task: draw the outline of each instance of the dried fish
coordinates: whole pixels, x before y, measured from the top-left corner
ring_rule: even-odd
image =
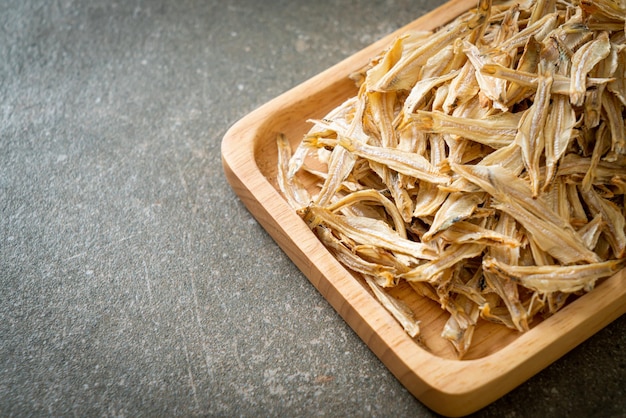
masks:
[[[545,144],[545,161],[546,171],[543,189],[546,190],[555,178],[557,165],[566,151],[573,136],[573,130],[577,122],[575,112],[566,96],[556,96],[552,99],[551,110],[547,117],[544,128]]]
[[[378,284],[365,274],[364,278],[378,299],[383,305],[400,323],[410,337],[416,337],[420,334],[419,321],[415,319],[413,311],[400,300],[393,298],[379,287]]]
[[[578,49],[574,54],[572,58],[570,93],[572,104],[576,106],[581,106],[584,102],[586,87],[586,79],[587,75],[592,69],[596,65],[602,60],[608,56],[610,51],[610,45],[607,32],[600,32],[597,38],[593,41],[585,44]]]
[[[524,287],[543,293],[561,292],[572,293],[585,288],[592,288],[597,280],[617,273],[623,266],[625,260],[621,259],[582,265],[563,266],[559,265],[530,266],[508,265],[492,259],[485,259],[483,263],[483,269],[506,279],[519,281]]]
[[[289,163],[292,157],[290,146],[286,137],[282,134],[278,136],[277,143],[279,152],[278,155],[278,183],[281,191],[292,207],[297,208],[304,207],[310,203],[311,198],[307,190],[298,179],[297,177],[288,175],[289,169]]]
[[[548,115],[548,111],[550,104],[550,91],[553,79],[552,74],[547,70],[542,74],[538,75],[538,84],[533,103],[531,107],[524,112],[519,124],[515,140],[521,149],[524,164],[530,179],[533,197],[537,197],[539,193],[539,169],[540,159],[545,146],[545,137],[544,126]]]
[[[507,146],[515,139],[520,119],[521,114],[501,113],[480,119],[475,119],[451,116],[441,112],[432,112],[421,110],[412,115],[411,120],[415,123],[417,128],[425,132],[448,134],[477,142],[497,149]]]

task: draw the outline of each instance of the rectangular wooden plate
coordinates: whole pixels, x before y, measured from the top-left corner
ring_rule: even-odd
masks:
[[[291,141],[294,148],[311,126],[306,120],[322,117],[345,100],[356,94],[356,87],[348,75],[366,65],[370,59],[386,48],[395,37],[409,30],[432,30],[448,22],[476,4],[476,0],[454,0],[447,3],[262,106],[239,121],[227,132],[222,143],[222,161],[227,179],[236,193],[255,217],[312,283],[405,387],[426,406],[443,415],[462,416],[482,408],[511,390],[550,364],[580,343],[626,312],[626,273],[622,271],[601,283],[591,292],[571,302],[555,315],[533,325],[530,331],[522,334],[484,321],[477,326],[472,347],[463,360],[457,360],[450,344],[439,336],[447,316],[437,305],[402,287],[395,289],[395,296],[405,301],[413,308],[421,322],[423,345],[412,339],[370,293],[366,287],[337,262],[282,197],[276,187],[277,158],[276,135],[283,132]]]

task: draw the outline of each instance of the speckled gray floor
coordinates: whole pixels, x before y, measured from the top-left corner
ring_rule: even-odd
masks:
[[[220,142],[227,129],[249,111],[436,6],[439,1],[185,1],[3,0],[0,9],[0,416],[311,416],[434,416],[403,388],[300,273],[240,203],[224,179],[220,159]],[[534,378],[478,414],[487,417],[588,416],[626,415],[626,318],[621,318]]]

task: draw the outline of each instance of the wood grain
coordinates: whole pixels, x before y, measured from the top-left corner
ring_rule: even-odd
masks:
[[[337,262],[279,194],[276,187],[276,135],[283,132],[295,146],[310,127],[306,119],[319,118],[348,98],[356,94],[356,88],[347,75],[363,67],[395,37],[408,30],[433,30],[476,5],[475,0],[454,0],[447,3],[262,106],[239,121],[227,132],[222,143],[222,162],[227,179],[236,193],[249,210],[303,273],[388,368],[417,399],[438,413],[449,416],[462,416],[482,408],[511,390],[556,360],[577,345],[626,312],[626,272],[621,272],[599,284],[593,291],[571,302],[555,315],[533,325],[530,331],[522,334],[494,324],[481,323],[474,335],[473,346],[464,360],[457,360],[449,343],[438,336],[447,317],[436,304],[419,298],[415,293],[401,287],[393,291],[414,309],[421,321],[424,345],[412,340],[370,293],[365,286]]]

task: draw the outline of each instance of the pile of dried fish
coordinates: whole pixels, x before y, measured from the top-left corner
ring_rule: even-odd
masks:
[[[590,291],[598,280],[614,274],[624,266],[626,247],[625,220],[626,162],[626,1],[544,0],[495,3],[479,0],[478,6],[434,32],[413,32],[399,37],[365,68],[352,75],[360,91],[322,119],[316,121],[293,154],[285,137],[278,138],[279,157],[278,182],[285,197],[339,261],[366,280],[375,295],[413,337],[419,335],[419,316],[385,290],[405,281],[421,296],[431,298],[451,314],[442,332],[462,358],[470,346],[473,332],[480,318],[525,332],[535,316],[552,314],[564,305],[569,295]],[[318,186],[304,186],[303,177],[318,180]]]

